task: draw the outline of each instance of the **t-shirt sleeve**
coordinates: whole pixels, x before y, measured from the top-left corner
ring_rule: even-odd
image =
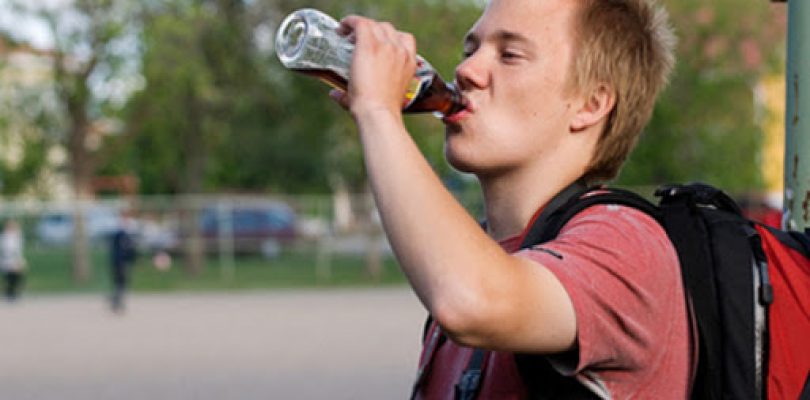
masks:
[[[566,225],[555,240],[517,253],[539,263],[554,273],[566,290],[574,306],[577,323],[577,346],[574,351],[552,357],[552,364],[563,374],[572,375],[591,368],[637,369],[656,361],[649,359],[662,355],[663,351],[657,351],[655,338],[668,334],[668,330],[674,329],[667,302],[683,301],[678,260],[674,248],[661,227],[649,216],[633,208],[611,205],[594,206],[579,214]]]

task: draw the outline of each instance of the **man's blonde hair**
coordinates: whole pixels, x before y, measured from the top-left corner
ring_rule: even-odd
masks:
[[[576,23],[575,52],[571,79],[572,89],[581,94],[586,94],[601,84],[607,84],[616,91],[616,104],[609,117],[584,177],[588,182],[613,179],[618,173],[651,116],[657,96],[667,84],[674,65],[674,50],[676,39],[669,24],[667,12],[653,0],[580,0],[580,10]]]

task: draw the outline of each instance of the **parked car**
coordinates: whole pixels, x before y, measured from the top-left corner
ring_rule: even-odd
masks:
[[[35,229],[37,238],[40,242],[47,244],[66,244],[70,242],[74,232],[74,216],[72,210],[56,211],[46,212],[40,219],[37,224]],[[99,240],[114,232],[118,225],[118,214],[115,209],[104,207],[93,207],[88,209],[84,212],[85,230],[88,237],[92,240]]]
[[[224,240],[232,239],[234,253],[242,255],[251,254],[257,254],[270,258],[277,256],[280,252],[282,247],[296,239],[298,235],[296,214],[286,203],[272,201],[254,203],[236,204],[223,213],[219,208],[207,208],[202,211],[201,218],[201,232],[205,242],[206,249],[210,252],[215,252],[219,250],[221,234]]]

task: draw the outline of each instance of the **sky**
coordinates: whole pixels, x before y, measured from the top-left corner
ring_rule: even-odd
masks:
[[[46,25],[41,21],[31,17],[26,17],[21,13],[14,10],[13,6],[14,0],[0,0],[0,29],[9,33],[16,39],[30,43],[33,47],[41,49],[51,49],[53,46],[53,41]],[[66,0],[21,0],[24,4],[37,7],[41,6],[56,7],[66,3]]]
[[[23,4],[26,8],[35,10],[50,9],[66,9],[72,0],[0,0],[0,30],[7,32],[16,40],[29,43],[34,48],[45,50],[55,49],[54,40],[49,27],[40,19],[15,9],[14,4]],[[106,76],[104,67],[99,66],[90,79],[91,86],[98,97],[108,99],[119,105],[124,103],[130,94],[143,86],[143,81],[138,71],[137,42],[133,35],[124,35],[116,44],[116,52],[121,54],[128,60],[114,76]],[[82,20],[69,12],[59,13],[60,32],[74,32],[81,29]],[[85,43],[78,42],[64,49],[81,59],[91,51]]]

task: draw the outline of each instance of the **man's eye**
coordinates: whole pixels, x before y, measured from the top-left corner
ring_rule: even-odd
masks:
[[[526,58],[526,56],[523,52],[515,51],[503,50],[500,54],[500,59],[502,63],[509,64],[515,64],[520,62]]]

